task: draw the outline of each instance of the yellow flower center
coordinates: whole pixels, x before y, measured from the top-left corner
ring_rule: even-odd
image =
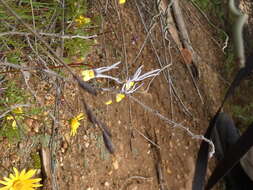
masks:
[[[25,186],[24,182],[20,180],[17,180],[13,182],[13,189],[16,190],[23,190]]]

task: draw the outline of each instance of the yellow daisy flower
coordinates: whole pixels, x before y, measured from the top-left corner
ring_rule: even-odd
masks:
[[[125,99],[125,94],[119,93],[116,95],[116,102],[120,102],[124,97]]]
[[[17,108],[12,110],[12,113],[17,114],[22,114],[23,112],[23,111],[22,107],[17,107]]]
[[[33,175],[34,176],[36,172],[36,170],[34,169],[32,169],[27,172],[26,172],[24,168],[20,173],[14,166],[13,171],[14,169],[14,174],[10,174],[9,177],[10,178],[4,177],[4,181],[0,180],[0,184],[6,185],[4,187],[0,187],[0,190],[35,190],[36,187],[40,187],[43,185],[38,183],[40,180],[41,182],[41,178],[37,178],[31,179]]]
[[[80,25],[82,25],[87,24],[91,22],[91,19],[87,17],[85,17],[81,15],[80,17],[79,15],[79,17],[75,19],[75,22],[79,24]]]
[[[125,4],[126,2],[126,0],[119,0],[119,4]]]
[[[77,132],[78,127],[79,129],[80,123],[79,121],[84,119],[85,117],[83,113],[80,113],[80,114],[70,120],[70,125],[71,129],[70,136],[75,136]]]
[[[95,78],[95,72],[92,70],[85,70],[81,72],[82,76],[83,76],[83,80],[85,81],[89,81],[91,79]]]

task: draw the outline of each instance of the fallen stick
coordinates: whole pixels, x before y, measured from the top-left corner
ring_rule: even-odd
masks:
[[[182,14],[181,8],[180,7],[178,3],[178,0],[174,0],[172,4],[173,15],[174,15],[175,20],[179,33],[180,38],[183,45],[184,49],[180,49],[181,52],[185,62],[187,64],[185,64],[189,73],[190,73],[191,78],[202,103],[203,105],[204,103],[203,98],[200,93],[200,91],[197,85],[195,78],[198,78],[199,73],[196,65],[198,64],[198,59],[199,59],[192,46],[190,40],[185,24]],[[190,55],[191,54],[190,60],[189,61],[189,57],[185,57],[185,53],[184,55],[183,50],[189,51]]]

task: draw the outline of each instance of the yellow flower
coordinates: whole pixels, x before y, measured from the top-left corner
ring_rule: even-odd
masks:
[[[126,90],[128,90],[135,84],[134,81],[129,81],[131,82],[127,82],[126,85]]]
[[[104,103],[107,105],[108,105],[112,104],[112,100],[110,100]]]
[[[125,4],[126,2],[126,0],[119,0],[119,4]]]
[[[35,169],[32,169],[27,172],[26,172],[24,168],[20,173],[14,166],[13,171],[14,169],[14,174],[10,174],[9,177],[10,178],[4,177],[4,181],[0,180],[0,184],[6,185],[4,187],[0,187],[0,190],[33,190],[37,187],[41,187],[43,185],[38,183],[40,180],[41,182],[41,178],[37,178],[31,179],[31,177],[35,175],[36,171]]]
[[[80,114],[70,120],[70,125],[71,129],[70,136],[75,136],[77,132],[78,127],[80,126],[80,122],[79,121],[85,118],[83,113],[80,113]]]
[[[75,63],[80,63],[84,62],[85,58],[84,57],[81,57],[77,58],[75,61],[74,59]]]
[[[119,93],[116,95],[116,102],[120,102],[124,97],[125,99],[125,94]]]
[[[10,115],[5,118],[8,120],[12,120],[12,125],[13,129],[16,129],[17,128],[17,124],[16,121],[13,116]]]
[[[83,80],[85,81],[89,81],[91,79],[95,78],[95,74],[93,70],[85,70],[81,72],[82,76],[83,76]]]
[[[23,112],[22,107],[18,107],[14,109],[13,108],[12,113],[17,114],[22,114]]]
[[[79,17],[75,19],[75,22],[79,24],[80,25],[82,25],[87,24],[91,22],[91,19],[87,17],[85,17],[81,15],[80,17],[79,15]]]

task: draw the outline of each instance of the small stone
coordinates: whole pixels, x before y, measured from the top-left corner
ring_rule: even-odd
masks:
[[[110,186],[109,182],[106,182],[105,181],[104,186],[109,187]]]
[[[86,144],[85,142],[85,147],[88,148],[90,144],[87,142]]]
[[[168,174],[172,174],[171,170],[168,168],[167,167],[167,172]]]
[[[83,135],[85,136],[83,137],[86,142],[88,140],[88,136],[87,135]]]
[[[119,119],[118,122],[119,126],[121,123],[121,121]]]
[[[116,171],[119,167],[118,161],[116,159],[113,163],[113,166]]]

